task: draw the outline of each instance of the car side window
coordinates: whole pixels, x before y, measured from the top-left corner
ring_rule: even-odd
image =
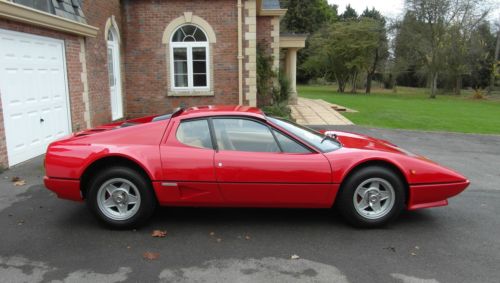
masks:
[[[299,143],[286,136],[278,131],[274,130],[273,131],[280,145],[283,152],[287,153],[291,153],[304,154],[311,153],[311,151]]]
[[[182,121],[177,130],[176,136],[177,140],[186,145],[194,147],[201,148],[213,149],[213,146],[210,133],[208,121],[206,120],[190,120],[190,121]]]
[[[220,150],[240,151],[249,152],[280,152],[280,149],[269,127],[257,122],[245,119],[231,118],[218,118],[212,120],[216,136],[218,148]]]

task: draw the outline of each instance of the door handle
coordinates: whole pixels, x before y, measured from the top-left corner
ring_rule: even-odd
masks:
[[[44,121],[44,119],[42,118],[40,118],[40,123],[43,123]]]

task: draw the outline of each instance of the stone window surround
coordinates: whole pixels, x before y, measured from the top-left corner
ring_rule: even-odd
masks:
[[[119,68],[120,72],[119,77],[119,87],[122,99],[122,117],[113,121],[116,121],[124,118],[126,113],[125,112],[126,105],[125,104],[125,90],[124,86],[125,82],[124,77],[124,72],[125,70],[122,64],[122,58],[123,54],[121,36],[121,32],[117,23],[115,15],[111,15],[108,19],[105,24],[104,31],[104,39],[106,46],[106,51],[108,47],[108,36],[111,28],[115,29],[113,35],[116,35],[117,45],[118,43],[119,57]],[[107,52],[106,57],[107,59]],[[106,65],[107,67],[107,62]]]
[[[116,32],[118,44],[122,45],[121,44],[121,37],[119,28],[114,15],[112,15],[106,22],[104,30],[104,39],[106,40],[108,39],[108,35],[111,27],[113,27]]]
[[[168,24],[163,33],[162,42],[165,46],[166,50],[166,61],[167,75],[167,96],[214,96],[214,76],[215,78],[214,69],[213,52],[216,41],[216,35],[211,25],[201,17],[195,15],[191,12],[185,12],[184,15],[173,20]],[[210,75],[209,80],[209,90],[200,91],[194,90],[184,91],[174,90],[172,80],[170,74],[171,73],[170,66],[170,40],[174,32],[180,27],[188,24],[197,26],[204,31],[207,37],[209,46],[208,51],[208,62],[210,62],[209,67],[208,65]]]

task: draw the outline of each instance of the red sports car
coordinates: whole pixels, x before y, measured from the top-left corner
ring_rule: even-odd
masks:
[[[447,199],[462,192],[470,183],[466,178],[425,158],[406,151],[389,142],[362,135],[343,132],[318,132],[281,119],[266,116],[257,108],[237,106],[205,106],[179,110],[172,114],[142,118],[107,125],[77,133],[51,144],[48,148],[45,160],[46,176],[44,180],[46,186],[61,198],[85,202],[97,218],[114,227],[123,228],[138,226],[150,218],[156,206],[265,207],[326,208],[336,206],[349,223],[363,227],[376,227],[392,221],[404,209],[412,210],[447,205]]]

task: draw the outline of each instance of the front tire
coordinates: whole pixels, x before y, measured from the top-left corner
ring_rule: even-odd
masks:
[[[151,182],[135,170],[125,167],[112,167],[101,172],[94,177],[90,182],[87,195],[87,204],[89,208],[100,221],[113,228],[122,229],[135,228],[145,223],[153,214],[156,206],[156,202]]]
[[[338,198],[338,207],[340,212],[349,223],[357,227],[366,228],[373,228],[382,226],[389,223],[399,216],[405,205],[406,193],[406,189],[404,184],[400,177],[391,170],[387,168],[379,166],[370,166],[358,170],[348,177],[341,187]]]

